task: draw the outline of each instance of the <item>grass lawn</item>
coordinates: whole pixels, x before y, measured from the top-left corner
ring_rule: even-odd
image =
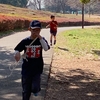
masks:
[[[64,55],[69,53],[75,56],[83,56],[87,54],[92,54],[96,56],[100,55],[100,28],[90,28],[86,29],[77,29],[64,31],[64,32],[57,35],[57,45],[55,47],[55,52],[59,54]],[[61,51],[62,49],[63,51],[63,52]],[[64,52],[67,51],[69,52]]]

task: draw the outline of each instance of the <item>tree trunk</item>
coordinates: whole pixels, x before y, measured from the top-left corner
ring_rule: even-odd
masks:
[[[82,30],[84,27],[84,3],[82,3]]]

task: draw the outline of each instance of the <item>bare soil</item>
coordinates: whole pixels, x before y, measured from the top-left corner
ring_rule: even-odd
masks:
[[[100,60],[98,59],[94,59],[93,55],[89,54],[88,54],[84,56],[79,57],[75,57],[70,54],[67,53],[69,52],[61,49],[60,48],[60,53],[54,52],[52,64],[51,69],[50,77],[48,81],[48,85],[46,93],[45,100],[100,100]],[[62,56],[62,52],[64,53]]]

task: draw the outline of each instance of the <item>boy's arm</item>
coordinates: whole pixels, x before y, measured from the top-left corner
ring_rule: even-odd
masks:
[[[49,23],[46,27],[46,28],[50,27],[50,25]]]
[[[44,50],[46,51],[50,49],[50,46],[49,46],[47,41],[42,37],[40,35],[38,36],[40,40],[40,42]]]
[[[55,27],[58,27],[58,23],[56,22],[51,22],[55,25],[57,26]]]
[[[51,21],[50,23],[49,21],[46,27],[47,28],[51,27],[50,26]]]
[[[17,62],[19,61],[21,57],[20,53],[23,49],[23,45],[24,47],[23,42],[22,40],[14,49],[15,50],[14,57]]]

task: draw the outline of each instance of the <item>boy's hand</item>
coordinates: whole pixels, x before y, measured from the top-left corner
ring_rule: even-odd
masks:
[[[19,61],[21,56],[20,57],[20,52],[17,52],[14,56],[15,60],[18,62]]]
[[[57,27],[54,27],[54,29],[57,29]]]
[[[40,39],[42,39],[41,35],[36,36]]]

